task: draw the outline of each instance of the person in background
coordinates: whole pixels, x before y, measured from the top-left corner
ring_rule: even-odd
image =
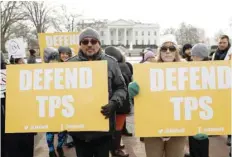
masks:
[[[207,135],[205,134],[201,134],[201,133],[194,136],[190,136],[189,139],[189,147],[190,157],[209,157],[209,140]],[[198,43],[192,47],[191,55],[192,61],[208,61],[210,60],[208,56],[209,56],[209,51],[206,45],[202,43]]]
[[[121,143],[121,139],[123,126],[125,123],[127,114],[131,113],[130,112],[131,105],[129,99],[129,93],[127,93],[127,96],[124,102],[122,107],[117,109],[116,112],[116,131],[113,138],[112,143],[112,148],[111,152],[112,156],[119,157],[127,157],[130,155],[122,151],[120,143]],[[113,57],[117,60],[118,63],[127,87],[131,81],[132,74],[129,68],[125,62],[125,59],[120,50],[115,47],[111,46],[110,46],[105,49],[105,53]]]
[[[53,62],[57,61],[60,62],[64,62],[68,59],[74,55],[73,49],[69,48],[71,47],[65,46],[60,46],[58,49],[59,54],[58,55],[54,60],[51,61]],[[63,144],[61,145],[64,145],[68,147],[68,148],[72,148],[74,146],[72,137],[67,133],[66,136],[66,138]],[[52,58],[52,55],[51,56]]]
[[[54,145],[54,135],[57,133],[53,132],[47,132],[46,135],[46,139],[49,150],[49,157],[57,157]],[[60,62],[60,56],[57,50],[56,49],[52,49],[48,48],[50,49],[46,49],[43,51],[52,51],[50,52],[49,52],[47,56],[45,64],[46,63],[55,63]],[[64,157],[64,155],[63,148],[62,148],[66,138],[67,134],[67,132],[65,131],[58,133],[58,139],[57,152],[59,156],[60,157]]]
[[[126,126],[127,126],[126,123],[127,125],[126,121],[125,121],[122,132],[122,135],[132,137],[133,135],[133,134],[129,132]],[[128,66],[131,72],[132,76],[131,75],[131,80],[133,80],[133,67],[131,63],[130,62],[126,62],[126,63]],[[133,98],[129,100],[131,100],[131,105],[135,104],[134,103],[134,102]],[[124,145],[121,145],[121,148],[124,148]]]
[[[30,49],[29,52],[30,52],[30,56],[28,57],[27,62],[29,64],[33,64],[37,63],[36,60],[36,54],[35,56],[36,52],[34,49]]]
[[[144,56],[144,60],[145,64],[147,62],[155,62],[156,60],[156,58],[155,54],[151,51],[147,51]]]
[[[48,63],[48,57],[50,54],[50,53],[54,52],[58,53],[58,50],[56,48],[52,47],[48,47],[44,49],[43,60],[45,63]]]
[[[229,55],[232,53],[230,40],[228,36],[227,35],[223,35],[219,37],[218,42],[218,47],[215,53],[213,54],[212,59],[213,60],[229,60]]]
[[[13,133],[9,134],[5,134],[5,147],[6,153],[5,151],[6,157],[33,157],[34,151],[34,133]],[[15,65],[18,64],[25,64],[24,59],[22,58],[14,58],[12,55],[10,58],[10,63]],[[6,107],[7,109],[7,104]]]
[[[212,61],[212,57],[214,53],[215,53],[218,48],[218,45],[212,45],[210,49],[210,52],[209,57]]]
[[[186,141],[186,137],[146,137],[145,139],[144,137],[145,148],[147,157],[183,157],[184,155],[184,149]],[[157,62],[151,64],[161,64],[167,62],[173,62],[173,63],[182,61],[179,52],[178,48],[177,43],[174,37],[170,36],[165,36],[161,45],[157,59]],[[128,90],[131,98],[139,94],[139,85],[135,82],[129,83]],[[162,106],[162,102],[157,102],[161,103]]]
[[[51,52],[48,57],[47,61],[44,63],[55,63],[60,62],[60,57],[58,52]]]
[[[4,72],[2,72],[6,70],[6,66],[7,64],[5,60],[5,58],[2,52],[1,53],[1,81],[0,79],[1,83],[1,157],[5,157],[6,156],[5,143],[5,106],[6,98],[5,100],[6,92],[5,94],[6,82],[6,77]]]
[[[142,60],[139,62],[142,63],[144,62],[144,57],[146,53],[146,52],[151,51],[152,51],[152,49],[148,47],[148,48],[143,49],[141,53],[139,54],[142,56]]]
[[[216,61],[214,60],[229,60],[229,56],[231,55],[232,51],[232,49],[229,37],[227,35],[223,35],[219,37],[218,42],[218,47],[215,53],[213,54],[212,59],[212,60]],[[228,135],[227,141],[227,145],[230,146],[231,146],[231,135]]]
[[[132,137],[133,135],[133,134],[129,132],[127,128],[127,124],[126,121],[125,121],[122,132],[122,135]],[[127,62],[126,63],[128,66],[132,74],[131,80],[133,80],[133,67],[131,63]],[[131,105],[135,104],[134,103],[133,99],[131,99]],[[124,148],[124,145],[121,145],[122,148]]]
[[[14,58],[12,55],[10,58],[10,64],[25,64],[24,58]]]
[[[70,48],[66,46],[60,46],[58,49],[60,60],[60,62],[64,62],[68,59],[72,57],[72,52],[71,48]]]
[[[191,53],[192,45],[190,44],[186,44],[183,46],[182,53],[182,57],[187,61],[192,61],[191,57]]]

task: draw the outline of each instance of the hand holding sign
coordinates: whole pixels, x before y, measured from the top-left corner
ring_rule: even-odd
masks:
[[[110,103],[102,107],[101,113],[105,116],[106,120],[108,118],[113,114],[117,107],[116,103],[115,103],[111,101],[110,102]]]

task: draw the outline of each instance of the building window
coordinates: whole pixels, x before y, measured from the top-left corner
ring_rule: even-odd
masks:
[[[101,40],[101,45],[104,45],[104,40]]]
[[[111,31],[111,36],[113,36],[113,31]]]
[[[142,45],[144,45],[144,40],[142,40]]]
[[[104,31],[101,31],[101,36],[104,36]]]
[[[138,32],[136,30],[135,35],[138,36]]]
[[[138,40],[136,40],[136,45],[138,45]]]
[[[121,31],[120,32],[119,30],[118,35],[121,36]]]
[[[148,33],[148,36],[150,36],[150,30]]]
[[[114,43],[112,39],[111,41],[111,45],[114,45]]]
[[[150,40],[148,40],[148,45],[150,45]]]
[[[155,37],[157,34],[155,30],[154,35]]]
[[[126,41],[127,45],[129,45],[129,40]]]
[[[142,36],[144,36],[144,31],[142,31]]]
[[[127,36],[129,36],[129,31],[126,32]]]
[[[154,44],[156,45],[156,40],[154,40]]]

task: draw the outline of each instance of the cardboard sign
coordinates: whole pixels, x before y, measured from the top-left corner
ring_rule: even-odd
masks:
[[[11,65],[7,66],[7,77],[6,102],[7,106],[6,115],[6,133],[25,132],[54,132],[66,130],[71,131],[109,131],[109,119],[107,121],[100,111],[102,106],[108,104],[108,86],[107,65],[107,61],[97,61],[95,62],[84,62],[62,63],[58,63],[26,65]]]
[[[79,47],[79,33],[77,32],[62,32],[58,33],[40,33],[38,34],[39,38],[40,52],[40,56],[43,62],[44,56],[44,49],[48,47],[52,47],[57,48],[60,46],[68,46],[74,50],[75,54],[77,54]]]
[[[198,133],[204,133],[210,135],[227,135],[231,133],[231,66],[229,61],[205,62],[178,63],[161,63],[139,64],[134,65],[134,78],[140,87],[140,93],[135,98],[135,130],[136,136],[144,137],[181,136],[186,136],[195,135]]]
[[[24,58],[26,55],[25,48],[23,40],[23,38],[16,38],[18,39],[13,39],[9,40],[6,42],[6,46],[8,53],[8,58],[10,59],[11,56],[13,56],[13,58]]]

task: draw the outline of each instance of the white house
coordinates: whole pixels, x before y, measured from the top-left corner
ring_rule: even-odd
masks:
[[[130,45],[156,45],[159,43],[160,35],[160,28],[158,24],[149,24],[139,23],[132,21],[128,21],[121,19],[120,20],[109,22],[101,28],[99,28],[99,32],[101,37],[101,44],[104,45],[125,45],[123,46]]]

